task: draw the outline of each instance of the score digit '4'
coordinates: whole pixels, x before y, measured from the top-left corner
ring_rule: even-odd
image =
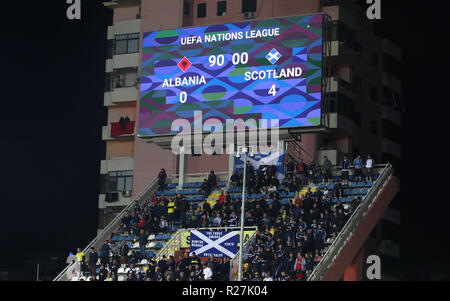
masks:
[[[270,95],[275,96],[277,92],[276,87],[276,86],[274,83],[268,92],[268,94],[272,94]]]

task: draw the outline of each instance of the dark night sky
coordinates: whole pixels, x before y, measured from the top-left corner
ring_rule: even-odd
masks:
[[[103,106],[104,73],[106,52],[106,30],[112,19],[112,13],[101,5],[101,0],[82,1],[82,20],[67,21],[65,0],[53,1],[9,1],[3,3],[0,33],[2,117],[7,128],[2,132],[3,143],[0,149],[4,167],[2,175],[3,192],[2,228],[8,245],[0,247],[2,261],[0,270],[9,269],[11,278],[33,279],[33,269],[29,271],[18,263],[28,259],[65,254],[79,246],[84,247],[95,236],[97,227],[100,160],[104,159],[105,146],[101,139],[101,128],[106,122],[106,110]],[[446,181],[438,175],[439,170],[447,170],[447,154],[442,152],[446,135],[444,131],[445,113],[443,106],[447,99],[441,89],[447,85],[448,54],[443,52],[444,46],[438,39],[444,37],[444,14],[439,1],[427,1],[428,8],[407,2],[409,6],[401,7],[398,1],[386,1],[382,2],[382,20],[378,22],[386,36],[404,48],[404,97],[407,108],[404,130],[403,184],[402,217],[402,259],[405,265],[431,262],[430,252],[424,253],[430,246],[439,254],[450,254],[442,232],[448,223],[448,194],[435,197],[431,190],[442,192]],[[430,174],[436,179],[434,187],[427,187],[431,182],[425,179]],[[442,137],[438,140],[433,137],[433,132],[438,132]],[[27,272],[32,276],[23,276]]]

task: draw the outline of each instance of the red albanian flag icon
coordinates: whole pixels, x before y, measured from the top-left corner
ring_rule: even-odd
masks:
[[[183,59],[178,63],[178,67],[184,72],[193,64],[185,57],[183,57]]]

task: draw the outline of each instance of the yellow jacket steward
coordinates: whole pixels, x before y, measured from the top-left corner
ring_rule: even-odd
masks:
[[[168,212],[169,214],[174,213],[175,208],[176,210],[175,203],[174,201],[170,201],[167,206],[168,206]]]

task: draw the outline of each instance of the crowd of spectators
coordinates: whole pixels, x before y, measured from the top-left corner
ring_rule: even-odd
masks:
[[[298,164],[291,159],[286,165],[286,177],[280,181],[276,178],[276,168],[272,166],[263,166],[256,169],[247,161],[247,176],[246,187],[249,194],[264,194],[259,197],[249,197],[246,201],[245,226],[257,226],[255,239],[248,252],[242,280],[251,281],[269,281],[306,280],[325,252],[327,239],[336,237],[361,201],[360,197],[355,198],[347,208],[339,201],[333,204],[332,199],[342,196],[349,183],[348,171],[352,168],[346,156],[339,166],[342,172],[342,180],[332,181],[331,172],[332,164],[326,156],[321,170],[324,189],[312,188],[317,172],[317,165],[314,161],[307,164],[302,160]],[[182,259],[176,260],[172,257],[156,260],[156,255],[148,258],[145,248],[149,234],[165,233],[171,225],[178,224],[183,228],[240,227],[241,198],[233,198],[222,190],[215,204],[211,206],[206,199],[201,206],[195,207],[187,201],[185,196],[181,194],[167,197],[163,194],[159,196],[155,193],[151,198],[140,203],[136,201],[132,210],[123,217],[120,226],[125,235],[131,235],[139,244],[140,252],[131,252],[124,240],[118,244],[113,241],[106,241],[101,249],[100,270],[96,274],[95,265],[97,260],[92,249],[85,260],[92,280],[98,275],[99,281],[113,281],[118,279],[118,268],[125,268],[127,275],[126,281],[215,280],[228,280],[230,271],[229,259],[211,257],[204,263],[194,254],[190,257],[187,251]],[[355,181],[362,181],[364,168],[366,180],[372,180],[374,161],[369,155],[364,165],[359,155],[353,163]],[[208,195],[217,185],[217,179],[212,170],[203,184],[202,189]],[[281,190],[295,193],[294,200],[282,204],[280,200]],[[230,184],[235,187],[242,187],[242,174],[235,172],[230,179]],[[159,189],[163,190],[167,176],[162,169],[158,179]],[[145,258],[148,263],[144,268],[137,267],[137,263]],[[298,194],[303,189],[307,189],[304,194]]]

